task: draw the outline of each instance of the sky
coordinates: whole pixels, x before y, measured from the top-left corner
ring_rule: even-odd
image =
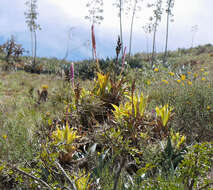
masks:
[[[41,57],[55,57],[62,59],[65,55],[67,47],[69,45],[69,55],[66,59],[76,61],[91,58],[91,23],[84,18],[88,13],[86,6],[87,0],[38,0],[37,4],[39,13],[37,22],[41,25],[42,30],[37,32],[38,44],[37,54]],[[175,4],[173,12],[173,19],[175,21],[170,23],[169,34],[169,41],[168,46],[170,50],[174,50],[178,48],[188,48],[192,46],[192,37],[194,36],[193,46],[202,45],[213,42],[213,25],[212,23],[213,13],[212,9],[213,5],[213,0],[175,0]],[[24,13],[27,9],[25,4],[26,0],[0,0],[0,44],[4,43],[12,35],[14,35],[18,43],[22,44],[25,49],[30,51],[30,33],[25,21]],[[104,21],[99,25],[95,25],[95,34],[96,38],[97,54],[99,58],[114,57],[117,38],[119,34],[119,24],[118,11],[113,4],[116,0],[104,0]],[[134,23],[132,49],[134,53],[151,51],[152,38],[152,34],[145,34],[143,27],[148,23],[148,19],[151,15],[146,6],[147,2],[143,2],[141,11],[137,13],[136,18]],[[158,51],[163,51],[165,44],[166,14],[164,14],[161,22],[158,28],[156,47]],[[123,16],[123,25],[124,45],[129,49],[130,14],[127,16]],[[197,25],[197,31],[192,33],[192,26]]]

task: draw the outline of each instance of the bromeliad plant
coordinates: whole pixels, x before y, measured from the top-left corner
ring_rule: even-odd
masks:
[[[166,104],[166,105],[158,107],[158,105],[155,109],[157,117],[157,127],[155,128],[155,132],[158,133],[158,136],[162,137],[162,134],[163,136],[167,136],[169,135],[169,131],[168,122],[172,115],[172,112],[173,108],[168,106],[168,104]],[[163,131],[163,134],[162,133]]]
[[[95,82],[95,86],[92,91],[92,94],[98,97],[102,101],[104,102],[104,108],[105,108],[109,111],[113,109],[112,104],[119,105],[121,100],[122,99],[127,87],[126,84],[126,82],[123,76],[121,76],[117,79],[115,80],[111,78],[115,78],[108,73],[107,74],[97,73],[97,78]]]
[[[61,129],[57,126],[55,131],[53,132],[52,137],[54,141],[52,142],[57,146],[59,146],[62,151],[59,155],[60,161],[62,162],[66,162],[70,161],[71,158],[72,160],[72,156],[76,149],[76,148],[73,144],[73,142],[77,139],[81,137],[77,135],[77,131],[74,131],[74,130],[72,127],[71,130],[67,121],[66,124],[65,128]],[[66,152],[66,153],[63,152],[67,151]]]
[[[144,114],[147,104],[148,96],[144,96],[143,92],[139,93],[132,94],[134,95],[132,96],[126,95],[126,96],[128,100],[124,105],[122,104],[118,106],[113,104],[114,105],[112,105],[115,110],[113,112],[114,115],[117,120],[126,119],[139,119],[143,118]]]
[[[175,149],[180,149],[181,146],[185,143],[186,139],[187,138],[183,135],[179,135],[181,134],[179,133],[180,132],[174,133],[172,130],[170,134],[171,136],[171,140],[173,147],[177,148]]]
[[[70,129],[67,121],[66,124],[66,125],[64,129],[59,129],[58,125],[56,128],[57,128],[56,131],[54,131],[52,136],[54,139],[56,143],[63,143],[69,147],[73,142],[75,140],[81,136],[77,136],[76,133],[77,135],[77,131],[73,131],[75,130],[72,128]]]
[[[75,175],[74,179],[75,177],[75,183],[77,190],[85,190],[90,189],[90,182],[89,184],[90,177],[90,173],[85,174],[87,173],[84,171],[83,172],[79,171],[78,173],[79,174],[77,175],[81,177],[77,177]]]
[[[95,86],[93,90],[93,93],[98,96],[103,96],[105,94],[109,93],[111,88],[109,77],[109,73],[105,74],[99,73],[97,73],[97,80],[95,82]]]
[[[155,108],[158,117],[161,119],[159,120],[164,127],[166,127],[166,126],[171,115],[171,111],[174,109],[170,107],[170,109],[167,103],[166,105],[158,107],[156,107],[156,110]]]
[[[158,107],[158,105],[155,109],[157,118],[156,119],[156,125],[154,129],[153,130],[155,134],[155,138],[156,137],[160,138],[165,137],[169,135],[169,129],[168,122],[172,115],[173,115],[172,112],[173,108],[168,106],[168,104],[166,104],[166,105]]]

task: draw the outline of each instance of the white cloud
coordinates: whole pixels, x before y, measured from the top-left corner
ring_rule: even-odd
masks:
[[[84,19],[87,13],[87,9],[85,6],[87,0],[38,0],[38,8],[39,16],[38,22],[41,26],[42,30],[38,32],[39,48],[39,54],[42,55],[63,57],[66,48],[67,40],[67,31],[69,27],[75,27],[70,45],[72,50],[70,57],[72,59],[80,55],[85,58],[90,54],[90,50],[84,47],[83,43],[90,39],[90,23]],[[174,23],[170,24],[169,48],[188,47],[191,45],[191,27],[196,24],[198,25],[198,30],[196,34],[195,45],[207,43],[211,43],[213,40],[213,28],[211,18],[213,17],[213,13],[211,10],[213,6],[213,0],[175,0],[174,19]],[[16,35],[19,41],[23,43],[27,48],[29,45],[29,31],[26,25],[24,15],[24,11],[26,11],[25,0],[5,0],[1,0],[0,13],[0,37],[6,39],[12,34]],[[97,50],[99,55],[110,56],[114,55],[114,50],[119,32],[119,21],[116,8],[112,6],[113,0],[104,0],[105,7],[104,8],[104,21],[100,26],[96,26],[95,29],[97,44]],[[142,7],[142,11],[137,15],[141,17],[135,20],[133,44],[133,51],[136,52],[146,50],[146,36],[142,28],[145,24],[149,15],[144,2],[144,7]],[[157,44],[158,50],[162,50],[165,42],[165,15],[162,22],[159,27],[157,35]],[[128,47],[130,24],[130,16],[124,18],[123,22],[124,32],[124,45]],[[151,45],[151,35],[149,38],[149,42]]]

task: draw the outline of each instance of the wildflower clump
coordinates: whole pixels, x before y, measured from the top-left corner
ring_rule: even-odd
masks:
[[[192,85],[192,82],[189,80],[187,81],[188,85]]]
[[[42,89],[40,93],[40,90],[37,91],[38,95],[38,104],[40,104],[42,102],[46,102],[47,101],[48,93],[47,88],[48,90],[48,85],[42,85],[41,87]]]
[[[154,71],[157,72],[160,70],[157,68],[155,68]]]
[[[181,80],[179,79],[176,81],[179,83],[181,83]]]
[[[48,85],[42,85],[42,90],[47,90],[48,89]]]
[[[149,86],[151,83],[151,81],[149,80],[147,80],[146,84]]]
[[[184,81],[186,79],[186,75],[181,74],[183,75],[181,75],[181,80]]]
[[[178,150],[180,148],[182,144],[186,141],[186,137],[184,135],[180,135],[180,133],[173,133],[173,130],[171,133],[171,138],[173,146],[177,148]]]
[[[198,75],[199,74],[195,73],[193,75],[195,80],[198,76]]]
[[[163,83],[168,84],[170,83],[166,80],[162,80]]]
[[[171,76],[174,76],[176,74],[173,72],[169,72],[170,77]]]
[[[4,137],[2,138],[6,140],[7,139],[7,135],[5,134],[1,136]]]

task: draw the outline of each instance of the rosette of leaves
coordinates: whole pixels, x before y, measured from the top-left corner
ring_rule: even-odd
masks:
[[[148,98],[148,96],[144,96],[144,95],[141,91],[140,95],[139,93],[136,93],[132,96],[126,95],[128,101],[124,103],[126,104],[122,104],[118,106],[113,104],[114,105],[112,105],[114,109],[113,114],[116,120],[119,121],[123,119],[131,119],[129,118],[136,120],[143,118],[147,104]]]
[[[54,140],[54,144],[59,146],[62,145],[61,150],[62,148],[62,151],[60,155],[59,154],[60,161],[64,162],[68,162],[72,159],[72,155],[73,155],[76,149],[76,148],[73,144],[74,141],[80,137],[80,136],[77,135],[77,131],[76,131],[72,128],[69,127],[68,122],[66,122],[66,124],[65,128],[61,129],[57,126],[55,131],[53,132],[52,137]],[[64,153],[65,152],[67,153]]]
[[[111,76],[108,72],[107,74],[97,73],[97,79],[96,79],[94,88],[92,92],[93,94],[97,96],[105,103],[104,106],[105,108],[109,110],[109,111],[113,109],[112,105],[111,104],[119,105],[120,102],[123,96],[126,89],[126,83],[123,77],[121,77],[115,80],[113,79],[112,81]]]
[[[154,131],[156,137],[168,136],[169,134],[169,128],[168,123],[170,119],[173,114],[172,113],[173,108],[168,106],[168,104],[166,104],[166,105],[158,107],[158,105],[155,109],[157,118],[157,124],[154,129],[153,131]]]

